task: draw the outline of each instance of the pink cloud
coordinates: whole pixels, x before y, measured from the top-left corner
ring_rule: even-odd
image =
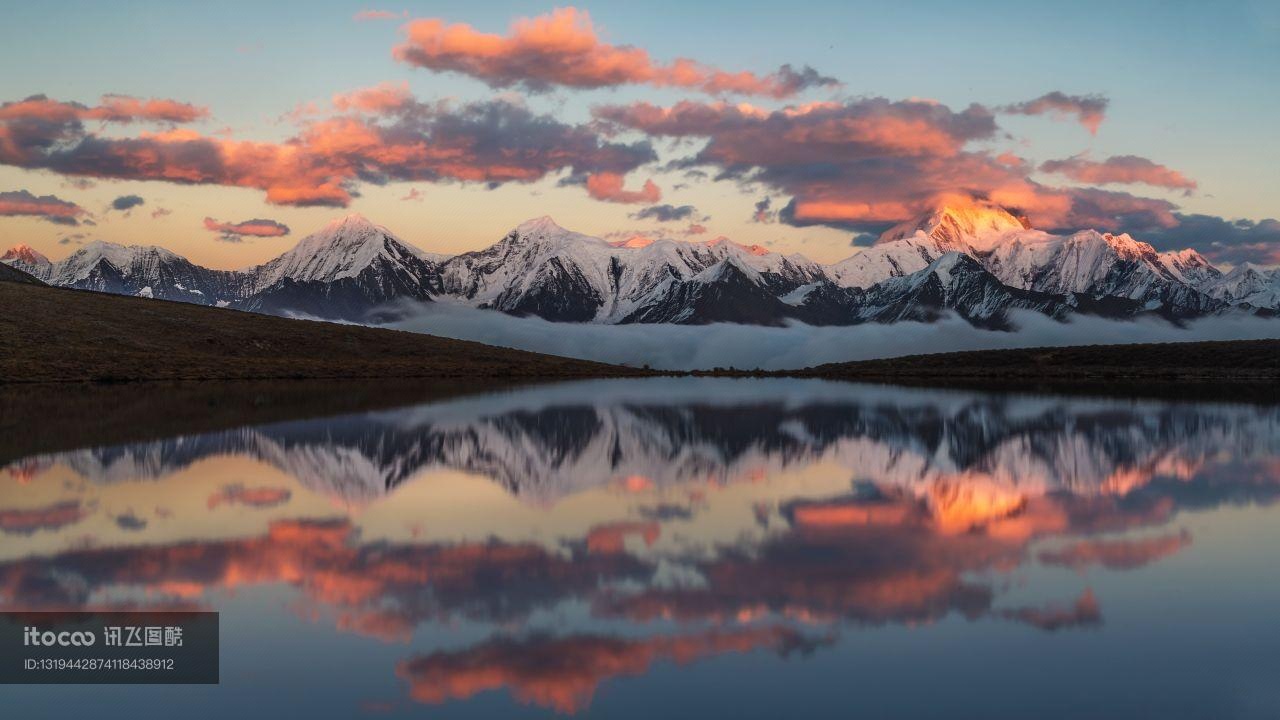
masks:
[[[36,196],[25,190],[0,192],[0,216],[34,216],[57,224],[68,225],[78,225],[78,218],[87,212],[75,203],[63,200],[53,195]]]
[[[1183,190],[1189,192],[1197,188],[1197,183],[1181,173],[1142,157],[1132,155],[1111,156],[1104,161],[1092,161],[1080,156],[1044,162],[1040,167],[1042,172],[1061,174],[1078,182],[1093,184],[1129,184],[1138,183],[1159,187]]]
[[[1138,216],[1152,227],[1169,227],[1175,206],[1162,200],[1088,188],[1047,187],[1028,178],[1029,165],[1015,156],[971,148],[972,143],[997,139],[999,131],[992,110],[975,104],[956,111],[941,103],[923,100],[890,101],[880,97],[838,102],[816,102],[770,110],[742,103],[680,101],[666,108],[642,102],[593,107],[596,118],[607,131],[638,131],[652,137],[702,139],[706,141],[692,156],[676,160],[673,165],[695,171],[708,167],[719,177],[792,195],[776,217],[793,225],[820,224],[866,232],[879,230],[947,202],[991,201],[1029,217],[1035,227],[1117,227]],[[773,217],[771,207],[757,207],[753,219],[767,221]]]
[[[332,101],[336,109],[344,111],[348,110],[375,113],[384,113],[402,109],[414,101],[406,82],[401,83],[382,83],[376,86],[360,89],[347,93],[335,95]]]
[[[532,90],[544,90],[553,86],[594,88],[633,84],[687,88],[711,94],[740,94],[784,98],[808,88],[836,84],[834,79],[822,76],[808,66],[798,71],[787,65],[768,75],[720,70],[683,57],[665,65],[655,62],[644,49],[631,46],[616,46],[600,41],[588,12],[570,7],[557,9],[547,15],[516,19],[506,36],[479,32],[465,23],[448,23],[441,19],[419,19],[405,25],[406,40],[392,51],[397,60],[419,67],[470,75],[494,87],[523,86]]]
[[[261,189],[272,204],[346,206],[360,181],[472,182],[493,185],[511,182],[533,182],[564,169],[581,178],[593,173],[624,174],[657,158],[648,142],[612,143],[590,126],[566,124],[509,102],[493,101],[454,105],[406,103],[404,113],[348,115],[303,122],[298,134],[280,143],[213,137],[185,129],[144,132],[132,137],[103,136],[87,130],[71,104],[42,100],[37,108],[28,101],[0,105],[0,164],[88,177],[163,181],[186,184],[214,184]],[[380,91],[342,99],[352,107],[386,108],[386,94]],[[642,198],[656,196],[656,187],[641,191]],[[608,180],[599,188],[608,195]]]
[[[1092,134],[1096,135],[1103,120],[1109,101],[1106,97],[1098,95],[1068,95],[1058,91],[1053,91],[1032,100],[1002,107],[1005,113],[1028,115],[1036,115],[1049,114],[1056,117],[1073,117]]]
[[[603,172],[590,174],[586,180],[586,185],[589,195],[598,200],[617,203],[655,203],[661,199],[661,191],[652,180],[647,180],[639,191],[629,191],[624,189],[624,177],[620,174]]]
[[[65,122],[73,120],[99,120],[104,122],[127,123],[142,121],[186,123],[209,117],[209,111],[205,108],[168,99],[142,99],[120,95],[103,95],[98,106],[89,107],[79,103],[53,101],[42,95],[36,95],[17,102],[0,104],[0,121],[11,120],[39,120],[53,122]]]
[[[236,223],[220,222],[206,216],[203,222],[205,229],[220,233],[227,239],[237,239],[243,236],[262,237],[278,237],[287,235],[291,232],[289,227],[273,220],[265,219],[254,219]]]

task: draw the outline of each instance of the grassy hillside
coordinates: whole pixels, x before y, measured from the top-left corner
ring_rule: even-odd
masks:
[[[311,378],[560,378],[640,375],[643,371],[412,333],[339,324],[286,319],[223,309],[10,282],[0,282],[0,383],[40,382]]]

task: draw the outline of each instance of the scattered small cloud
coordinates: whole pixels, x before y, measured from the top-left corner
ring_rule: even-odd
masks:
[[[117,211],[123,211],[127,215],[130,210],[145,203],[144,199],[140,196],[136,195],[124,195],[114,199],[111,204],[111,209]]]
[[[220,233],[220,239],[227,242],[241,242],[245,236],[256,237],[280,237],[290,234],[290,227],[276,221],[268,219],[252,219],[236,223],[220,222],[207,216],[203,222],[205,229],[215,232]]]
[[[694,218],[697,212],[695,207],[691,205],[676,206],[669,204],[652,205],[629,215],[632,219],[643,220],[654,220],[660,222],[670,222]]]
[[[759,223],[771,223],[776,221],[777,213],[771,210],[772,201],[770,197],[766,196],[754,204],[755,210],[752,216],[752,222]]]
[[[1069,95],[1055,90],[1029,101],[1003,106],[1000,110],[1008,114],[1037,115],[1049,114],[1054,117],[1065,118],[1073,117],[1092,134],[1096,135],[1103,120],[1110,100],[1104,96],[1095,94],[1089,95]]]
[[[86,211],[75,203],[61,199],[53,195],[36,196],[25,189],[21,190],[0,192],[0,216],[27,216],[36,217],[55,224],[74,226],[79,224],[82,216],[86,215]]]

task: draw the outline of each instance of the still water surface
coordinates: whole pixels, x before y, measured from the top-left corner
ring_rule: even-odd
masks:
[[[389,410],[308,419],[23,457],[0,470],[0,609],[203,608],[221,612],[222,652],[220,686],[0,686],[5,717],[509,717],[559,714],[597,717],[1280,718],[1280,409],[1271,406],[988,394],[787,380],[655,379],[589,382],[510,390]]]

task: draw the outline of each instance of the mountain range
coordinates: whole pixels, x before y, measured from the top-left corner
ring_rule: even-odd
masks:
[[[164,248],[92,241],[56,263],[24,244],[7,251],[0,260],[51,285],[225,307],[264,313],[362,322],[394,316],[400,303],[441,301],[561,322],[703,324],[721,322],[777,326],[796,321],[817,325],[931,321],[951,312],[982,328],[1011,329],[1010,310],[1027,310],[1063,320],[1076,313],[1123,319],[1148,314],[1176,321],[1228,313],[1275,315],[1280,309],[1280,270],[1241,265],[1223,272],[1194,250],[1160,252],[1133,237],[1087,230],[1061,236],[1037,230],[1000,207],[979,203],[943,208],[886,231],[874,245],[830,266],[721,238],[704,242],[667,240],[611,242],[563,229],[547,216],[527,221],[486,249],[450,256],[424,252],[356,213],[334,221],[270,262],[238,271],[206,269]]]

